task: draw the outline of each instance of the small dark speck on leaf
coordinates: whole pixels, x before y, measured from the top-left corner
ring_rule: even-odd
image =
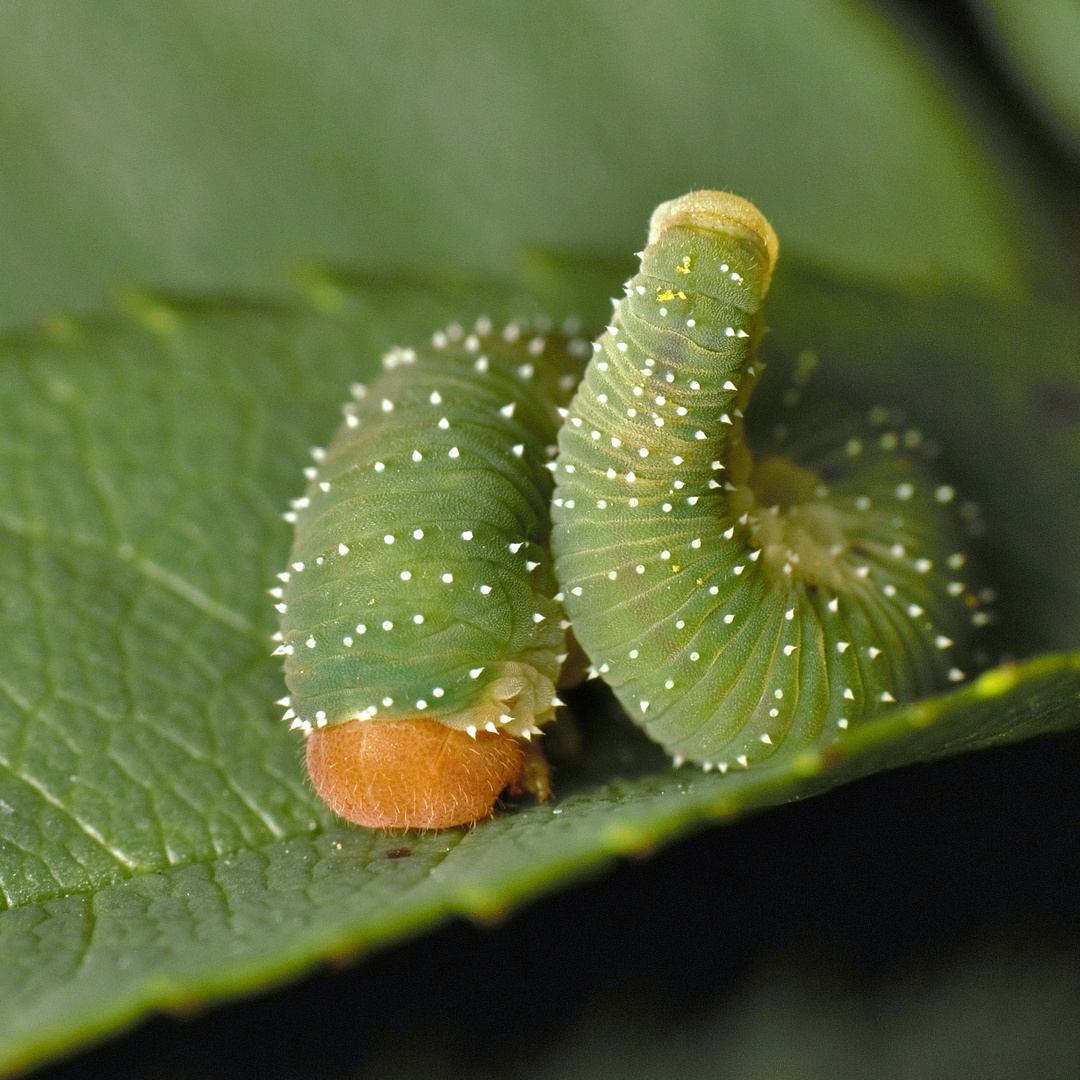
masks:
[[[1049,428],[1058,428],[1080,424],[1080,386],[1064,382],[1046,382],[1033,385],[1031,392],[1031,408],[1035,422],[1041,426]]]
[[[412,851],[407,848],[396,848],[388,850],[385,854],[385,857],[389,859],[399,859],[408,857],[412,855]]]

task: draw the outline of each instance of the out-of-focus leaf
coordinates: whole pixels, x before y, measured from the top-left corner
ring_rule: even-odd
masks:
[[[520,241],[634,250],[653,205],[693,187],[729,187],[765,207],[786,246],[831,267],[881,280],[953,278],[1003,287],[1015,284],[1023,246],[1003,182],[939,79],[912,45],[866,0],[694,0],[661,9],[645,0],[570,0],[528,8],[482,0],[461,3],[317,0],[298,5],[287,0],[102,0],[80,4],[44,1],[0,8],[0,323],[26,320],[53,306],[97,305],[103,290],[119,279],[201,287],[273,287],[281,262],[297,253],[383,265],[449,265],[506,271]]]
[[[1080,155],[1080,8],[1074,0],[972,0],[972,6],[984,28],[990,42],[1016,77],[1047,124],[1074,154]]]

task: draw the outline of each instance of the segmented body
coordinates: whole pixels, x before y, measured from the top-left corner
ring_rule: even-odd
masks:
[[[284,655],[288,717],[306,732],[355,720],[374,723],[421,717],[474,734],[480,729],[528,739],[550,715],[565,635],[549,551],[550,464],[560,416],[589,353],[588,342],[513,322],[500,334],[482,319],[470,334],[452,326],[423,350],[395,349],[384,358],[385,373],[369,388],[356,386],[342,426],[326,450],[316,449],[306,491],[287,516],[296,526],[294,545],[277,594],[280,626],[278,653]]]
[[[560,434],[552,537],[556,571],[576,637],[629,714],[675,757],[726,770],[819,743],[893,701],[911,699],[960,679],[972,598],[958,574],[965,560],[950,488],[935,483],[916,456],[902,454],[886,413],[867,419],[860,430],[827,433],[783,454],[755,462],[742,418],[761,368],[755,352],[762,332],[761,306],[777,251],[775,235],[755,207],[733,196],[703,191],[657,208],[641,263],[596,350]]]

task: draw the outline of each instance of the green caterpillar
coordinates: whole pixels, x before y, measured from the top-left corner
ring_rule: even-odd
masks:
[[[885,411],[874,412],[857,431],[820,435],[779,454],[754,458],[743,415],[762,368],[756,349],[763,330],[761,306],[779,248],[772,227],[750,203],[722,192],[698,192],[659,206],[651,219],[648,243],[589,365],[560,433],[552,534],[555,568],[576,638],[632,717],[680,763],[685,759],[723,770],[755,764],[830,739],[876,710],[963,679],[973,596],[958,575],[966,559],[951,487],[936,483],[916,455],[902,453]]]
[[[306,491],[285,517],[297,527],[292,552],[275,593],[280,625],[277,654],[283,656],[288,690],[286,718],[308,735],[308,769],[319,792],[341,814],[368,825],[440,827],[483,817],[504,785],[520,781],[530,759],[521,749],[554,713],[556,683],[565,648],[565,628],[549,551],[549,505],[559,408],[568,401],[590,351],[586,340],[513,322],[498,335],[483,318],[468,335],[458,326],[435,334],[429,349],[394,349],[384,357],[385,373],[370,387],[356,385],[341,428],[326,450],[315,449]],[[477,771],[485,778],[482,793],[468,793]]]
[[[308,471],[309,487],[285,517],[297,525],[291,562],[276,589],[288,693],[286,718],[306,733],[308,770],[317,791],[341,815],[371,826],[444,827],[485,817],[506,785],[547,793],[546,764],[531,741],[554,711],[568,612],[578,641],[632,716],[681,763],[688,759],[725,773],[830,740],[877,709],[963,679],[970,626],[989,619],[959,575],[966,561],[952,487],[935,482],[918,451],[919,433],[895,431],[893,415],[882,409],[762,452],[751,445],[744,414],[760,374],[761,307],[778,250],[774,232],[755,207],[733,196],[704,191],[660,206],[654,215],[639,274],[629,282],[567,411],[590,345],[579,338],[513,322],[498,336],[483,318],[470,334],[451,326],[423,350],[394,349],[383,359],[386,372],[371,388],[356,386],[340,432]]]

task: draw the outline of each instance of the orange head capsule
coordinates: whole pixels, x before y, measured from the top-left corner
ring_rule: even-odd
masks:
[[[307,741],[307,768],[317,794],[340,816],[366,827],[399,828],[446,828],[470,823],[489,816],[501,791],[521,778],[526,758],[518,739],[504,733],[477,732],[475,737],[427,718],[401,721],[353,721],[312,731]]]

